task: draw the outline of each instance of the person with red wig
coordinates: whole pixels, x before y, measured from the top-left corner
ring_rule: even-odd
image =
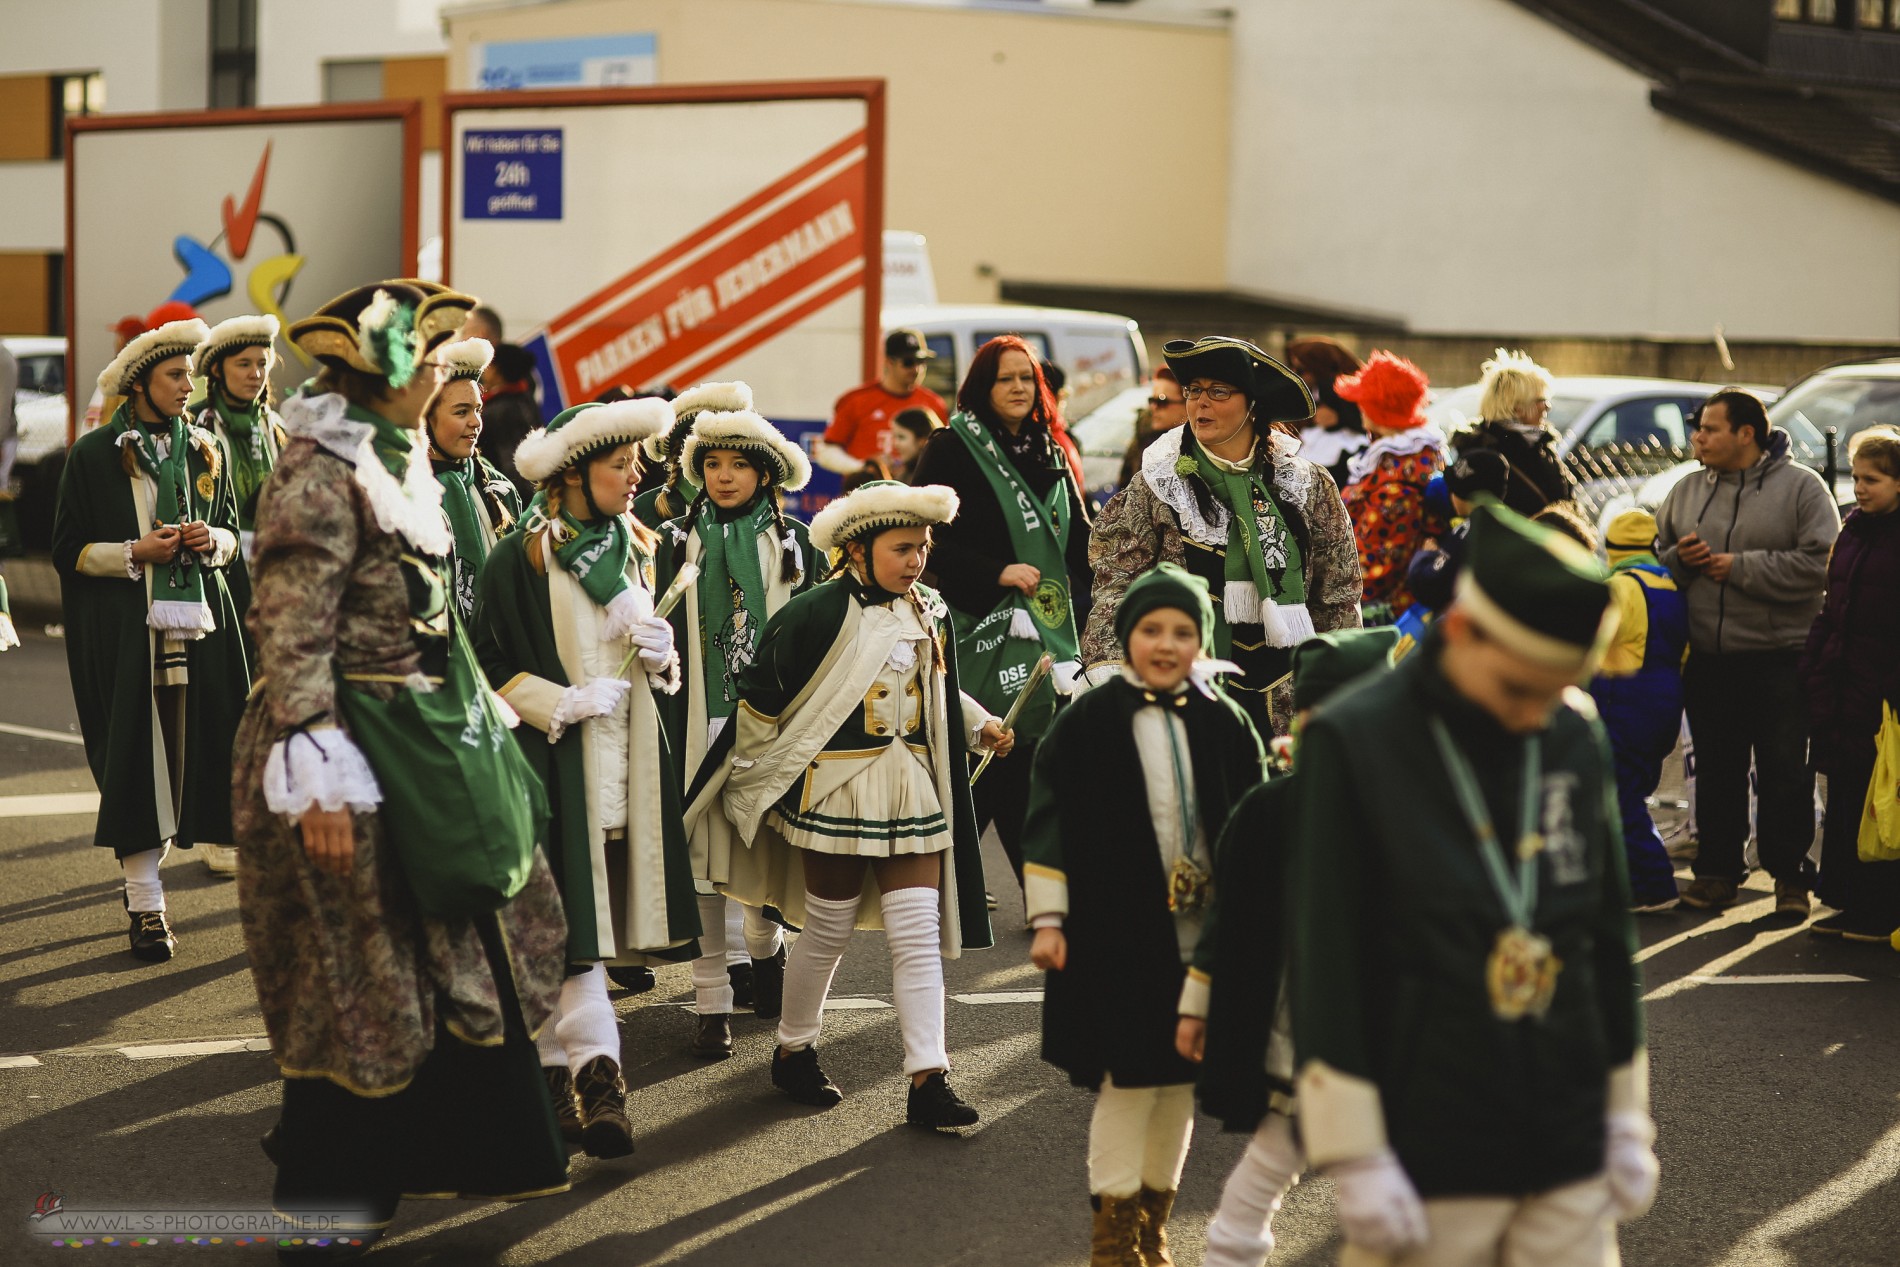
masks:
[[[1427,376],[1409,361],[1385,351],[1375,351],[1359,374],[1338,379],[1336,389],[1341,398],[1357,404],[1373,443],[1352,459],[1342,496],[1353,523],[1360,556],[1365,614],[1370,623],[1385,623],[1407,610],[1413,601],[1404,583],[1409,563],[1425,540],[1447,529],[1426,506],[1425,487],[1445,466],[1445,437],[1422,413],[1429,386]]]
[[[1021,337],[1007,334],[985,343],[973,357],[947,426],[934,432],[915,464],[912,483],[947,485],[959,495],[961,512],[937,531],[930,576],[949,606],[966,690],[989,711],[1005,716],[1045,652],[1053,659],[1056,691],[1071,690],[1081,670],[1077,610],[1088,611],[1090,523],[1080,485],[1053,428],[1058,416],[1055,400],[1034,351]],[[1025,706],[1015,725],[1018,756],[993,765],[973,788],[978,831],[993,823],[1020,881],[1023,868],[1021,840],[1036,742],[1054,718],[1056,692],[1042,689]]]

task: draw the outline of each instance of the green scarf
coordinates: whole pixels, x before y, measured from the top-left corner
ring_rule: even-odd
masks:
[[[472,619],[475,595],[475,581],[487,552],[486,543],[481,526],[481,512],[475,501],[479,495],[474,486],[476,475],[474,458],[462,461],[432,460],[437,480],[444,489],[443,509],[449,522],[454,542],[452,566],[454,594],[459,612],[465,620]]]
[[[406,477],[410,458],[418,438],[418,431],[403,428],[375,413],[352,404],[346,407],[344,417],[372,428],[371,442],[373,450],[388,472],[400,482]]]
[[[261,397],[248,406],[241,407],[231,403],[217,384],[213,382],[208,389],[208,398],[229,438],[230,477],[239,507],[240,528],[252,529],[257,492],[275,464],[276,448]]]
[[[1306,597],[1301,550],[1268,486],[1252,468],[1242,474],[1225,469],[1210,458],[1191,435],[1183,435],[1184,450],[1191,446],[1192,458],[1184,451],[1183,461],[1191,461],[1214,495],[1231,513],[1224,577],[1228,583],[1223,615],[1230,625],[1264,623],[1268,607],[1304,607]],[[1236,583],[1250,583],[1257,602],[1236,601]]]
[[[1035,496],[985,425],[969,412],[955,412],[947,424],[962,435],[971,454],[987,478],[1001,508],[1015,560],[1036,567],[1042,576],[1034,595],[1015,594],[1008,602],[1025,609],[1031,619],[1040,642],[1057,662],[1079,660],[1079,640],[1071,599],[1065,553],[1073,525],[1066,478],[1058,478],[1042,497]]]
[[[564,570],[575,578],[596,605],[604,609],[619,593],[631,587],[626,572],[632,549],[631,535],[622,517],[615,515],[582,522],[563,510],[550,535],[551,542],[557,532],[565,539],[554,545],[554,555]]]
[[[178,526],[203,519],[213,483],[207,473],[204,489],[195,490],[189,462],[191,447],[188,425],[182,416],[169,420],[169,450],[164,458],[158,457],[151,435],[134,421],[132,400],[123,402],[111,423],[115,441],[131,449],[140,468],[153,480],[158,490],[154,504],[154,526]],[[196,639],[215,629],[213,614],[204,597],[202,566],[199,556],[182,547],[170,565],[150,565],[150,626],[180,639]]]
[[[709,499],[700,507],[693,526],[701,545],[696,591],[698,604],[699,648],[707,718],[730,717],[737,704],[737,675],[753,661],[766,619],[766,581],[760,567],[758,541],[762,534],[777,543],[770,496],[761,494],[750,511],[724,519]]]

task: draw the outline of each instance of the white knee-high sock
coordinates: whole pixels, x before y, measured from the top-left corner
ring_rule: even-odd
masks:
[[[136,912],[167,910],[159,872],[160,864],[169,851],[168,845],[157,848],[129,855],[121,860],[125,878],[125,892],[129,910]]]
[[[1268,1113],[1226,1183],[1215,1215],[1207,1228],[1205,1267],[1263,1267],[1275,1246],[1271,1223],[1287,1192],[1298,1180],[1304,1161],[1294,1141],[1288,1119],[1279,1113]]]
[[[1188,1152],[1193,1126],[1194,1100],[1192,1083],[1156,1088],[1156,1097],[1147,1128],[1142,1171],[1142,1185],[1158,1191],[1175,1191],[1178,1187]]]
[[[806,925],[791,947],[785,976],[783,1006],[777,1034],[780,1045],[791,1051],[814,1045],[820,1035],[822,1008],[836,970],[855,928],[859,898],[836,901],[821,898],[806,892]]]
[[[1121,1088],[1113,1085],[1112,1079],[1105,1078],[1098,1092],[1090,1126],[1087,1162],[1090,1194],[1120,1198],[1136,1196],[1141,1187],[1148,1123],[1153,1116],[1156,1088]]]
[[[556,1005],[536,1037],[536,1046],[540,1064],[545,1068],[567,1068],[568,1061],[558,1035],[558,1024],[561,1013],[558,997]]]
[[[744,906],[737,902],[726,898],[723,912],[727,963],[731,965],[747,963],[749,959],[744,946]]]
[[[734,1007],[733,992],[727,968],[728,950],[728,899],[719,894],[698,895],[697,902],[702,931],[699,940],[702,954],[693,960],[691,970],[695,993],[695,1009],[698,1015],[730,1014]]]
[[[783,928],[765,915],[762,909],[750,907],[742,907],[743,938],[749,958],[757,960],[770,959],[777,954],[783,942]]]
[[[601,1055],[609,1056],[618,1065],[621,1060],[620,1037],[615,1013],[609,995],[604,964],[594,963],[586,973],[566,978],[562,985],[560,1015],[556,1025],[557,1035],[571,1069],[577,1073],[588,1062]]]
[[[902,888],[882,895],[881,906],[893,975],[893,993],[905,1050],[904,1071],[907,1075],[949,1068],[945,1043],[944,991],[939,894],[935,888]]]

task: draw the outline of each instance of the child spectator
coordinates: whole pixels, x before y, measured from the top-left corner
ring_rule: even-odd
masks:
[[[914,461],[933,430],[944,426],[943,419],[927,408],[919,407],[902,410],[895,416],[888,436],[889,454],[887,459],[888,473],[883,477],[909,483]]]
[[[1666,911],[1679,905],[1673,869],[1646,803],[1659,784],[1662,767],[1679,735],[1683,700],[1681,671],[1688,646],[1687,603],[1655,555],[1656,522],[1648,512],[1631,509],[1612,520],[1604,543],[1612,569],[1610,583],[1612,601],[1619,614],[1617,633],[1590,688],[1611,741],[1633,910],[1643,913]]]

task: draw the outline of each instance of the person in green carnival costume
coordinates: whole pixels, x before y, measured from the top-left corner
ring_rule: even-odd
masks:
[[[546,787],[553,815],[544,840],[561,885],[569,930],[558,1020],[540,1035],[541,1062],[557,1116],[593,1157],[619,1157],[633,1151],[616,1017],[608,993],[608,962],[646,964],[653,955],[687,958],[701,932],[680,808],[678,778],[661,721],[662,703],[682,681],[672,626],[655,614],[655,534],[629,517],[641,441],[664,430],[672,415],[662,400],[633,399],[572,407],[525,437],[515,452],[518,471],[540,489],[522,529],[501,539],[482,568],[477,587],[474,642],[490,681],[526,722],[515,738]]]
[[[11,613],[4,576],[0,576],[0,652],[21,646],[21,643]]]
[[[281,420],[272,406],[270,376],[276,365],[275,343],[281,329],[278,317],[269,314],[236,316],[217,323],[192,353],[192,374],[204,384],[204,401],[195,423],[216,435],[226,448],[238,510],[243,560],[250,559],[257,496],[285,443]],[[245,574],[240,611],[248,609],[248,578]]]
[[[773,906],[801,931],[789,955],[771,1081],[796,1102],[827,1109],[843,1097],[819,1065],[816,1048],[825,997],[855,927],[885,929],[910,1090],[905,1120],[916,1127],[942,1129],[973,1125],[979,1117],[947,1084],[942,959],[992,944],[976,828],[961,754],[986,749],[1005,755],[1014,741],[997,719],[960,689],[947,609],[935,592],[921,585],[932,529],[955,518],[958,497],[949,488],[876,481],[832,502],[815,517],[809,539],[821,558],[840,552],[838,572],[791,599],[770,618],[753,662],[740,673],[735,720],[721,731],[689,789],[688,830],[696,833],[703,815],[723,814],[743,848],[732,849],[727,893],[751,907]]]
[[[123,866],[131,953],[147,962],[166,962],[177,950],[157,869],[169,846],[206,846],[214,872],[235,870],[229,787],[231,736],[251,686],[251,669],[227,572],[240,557],[237,504],[225,451],[216,436],[187,422],[190,355],[210,331],[195,319],[166,324],[129,342],[99,377],[101,391],[125,398],[107,423],[75,441],[62,474],[54,520],[53,560],[60,577],[72,691],[90,766],[102,798],[93,843],[113,850]]]
[[[1580,691],[1611,640],[1617,620],[1602,565],[1572,542],[1499,506],[1476,507],[1453,605],[1399,667],[1331,701],[1311,718],[1301,736],[1287,913],[1292,935],[1288,981],[1302,1140],[1310,1162],[1337,1182],[1345,1265],[1598,1267],[1617,1261],[1613,1221],[1641,1216],[1657,1186],[1635,942],[1609,745],[1587,694]]]
[[[1059,714],[1039,746],[1024,837],[1026,910],[1036,931],[1030,958],[1048,974],[1041,1051],[1078,1085],[1097,1092],[1088,1146],[1089,1193],[1095,1213],[1091,1267],[1130,1267],[1172,1263],[1166,1231],[1192,1132],[1194,1068],[1176,1051],[1177,1005],[1220,855],[1214,847],[1233,804],[1264,777],[1264,753],[1251,721],[1216,685],[1208,652],[1214,619],[1205,581],[1165,562],[1129,587],[1115,621],[1126,655],[1121,676],[1088,692]]]
[[[1286,734],[1290,719],[1291,650],[1314,633],[1359,626],[1362,583],[1357,545],[1344,503],[1326,470],[1300,457],[1290,423],[1313,414],[1314,400],[1301,378],[1249,342],[1227,336],[1165,344],[1167,363],[1184,389],[1188,423],[1165,433],[1143,453],[1140,470],[1098,515],[1088,549],[1094,573],[1093,604],[1081,640],[1090,683],[1119,673],[1112,617],[1129,583],[1161,560],[1178,563],[1208,581],[1216,606],[1214,655],[1235,665],[1223,683],[1265,737]]]
[[[1293,652],[1294,719],[1292,735],[1275,743],[1274,777],[1252,788],[1236,804],[1215,848],[1216,865],[1211,895],[1180,999],[1175,1047],[1184,1058],[1199,1065],[1198,1092],[1203,1110],[1221,1120],[1224,1128],[1253,1136],[1228,1180],[1206,1234],[1206,1267],[1262,1267],[1275,1245],[1271,1221],[1305,1165],[1294,1135],[1293,1058],[1284,990],[1288,854],[1298,768],[1296,739],[1313,712],[1343,687],[1388,668],[1400,639],[1394,628],[1329,631],[1300,644]]]
[[[289,328],[288,339],[321,368],[281,409],[289,439],[258,501],[250,624],[259,652],[259,686],[238,728],[228,786],[240,843],[239,908],[253,983],[283,1082],[281,1118],[264,1143],[277,1168],[272,1204],[285,1211],[347,1212],[352,1238],[374,1239],[406,1193],[518,1199],[567,1189],[566,1155],[546,1103],[531,1036],[548,1020],[558,991],[565,926],[558,891],[519,802],[539,800],[532,774],[512,753],[505,710],[486,687],[446,593],[451,540],[419,425],[440,378],[424,341],[460,323],[459,302],[391,280],[344,294]],[[489,902],[445,912],[422,882],[434,858],[505,845],[512,879]],[[426,708],[449,730],[412,723]]]
[[[432,467],[444,490],[444,507],[453,535],[453,597],[464,620],[473,618],[478,572],[499,538],[510,530],[521,515],[520,497],[512,482],[477,451],[483,423],[479,380],[494,352],[488,341],[477,338],[443,343],[433,354],[443,367],[443,383],[425,409],[423,427],[428,440]]]
[[[664,592],[687,563],[698,568],[698,578],[671,615],[686,685],[664,711],[681,787],[737,709],[739,676],[755,657],[766,622],[794,596],[815,584],[821,561],[813,553],[806,525],[783,514],[782,495],[805,487],[812,471],[804,451],[756,412],[699,411],[682,447],[680,468],[701,490],[687,513],[662,527],[655,586]],[[693,970],[699,1026],[692,1052],[713,1060],[731,1055],[735,987],[748,995],[758,1017],[774,1020],[780,1014],[785,958],[781,929],[762,909],[733,902],[717,890],[730,879],[733,841],[722,817],[711,815],[699,819],[691,842],[702,932]]]
[[[1055,715],[1057,696],[1075,690],[1081,668],[1076,612],[1088,610],[1088,523],[1086,504],[1052,428],[1058,417],[1055,400],[1032,348],[1017,335],[990,339],[973,357],[947,426],[935,431],[914,464],[913,484],[944,484],[957,492],[961,508],[956,519],[941,530],[930,557],[932,580],[951,609],[965,689],[988,710],[1005,716],[1033,676],[1035,664],[1047,653],[1055,667],[1051,686],[1042,686],[1018,715],[1015,726],[1023,750],[1013,759],[988,769],[972,789],[980,829],[992,823],[1020,882],[1023,870],[1022,835],[1036,745]]]
[[[639,522],[655,530],[668,521],[683,515],[701,491],[683,460],[683,446],[697,416],[703,411],[744,412],[753,409],[752,389],[745,382],[707,382],[682,392],[671,401],[672,419],[670,427],[642,443],[647,462],[664,463],[665,479],[660,486],[637,495],[632,513]]]

